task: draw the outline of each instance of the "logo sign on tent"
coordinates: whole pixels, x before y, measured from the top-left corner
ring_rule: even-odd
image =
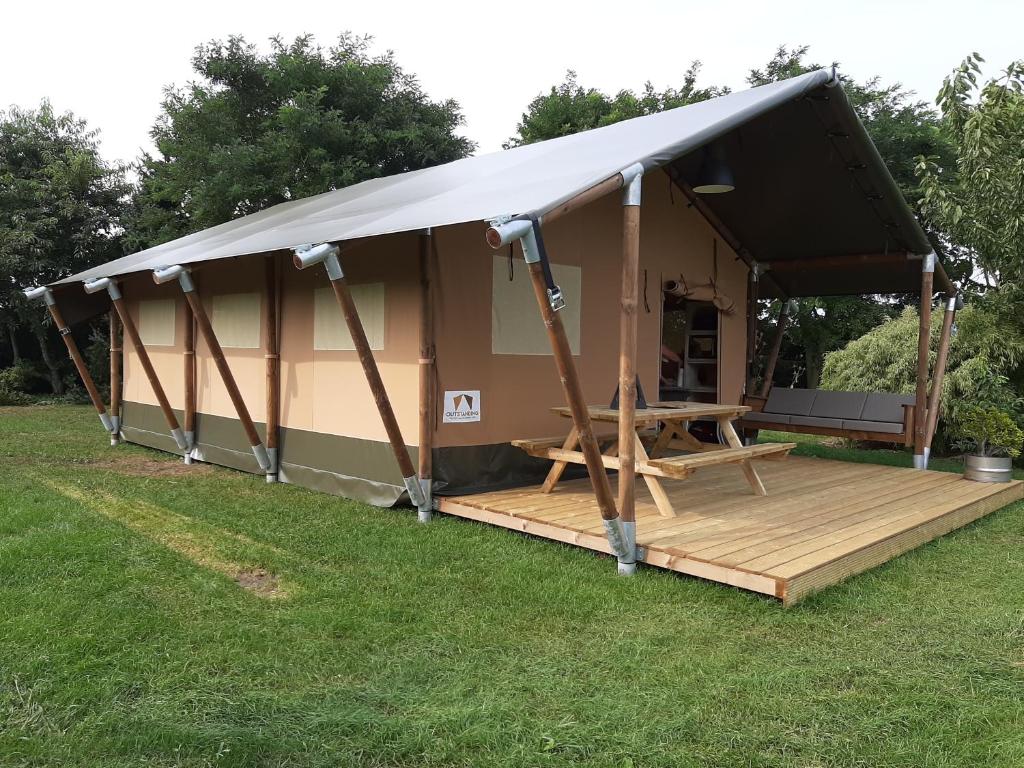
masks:
[[[444,392],[444,400],[443,423],[454,423],[479,422],[481,418],[480,390],[456,390]]]

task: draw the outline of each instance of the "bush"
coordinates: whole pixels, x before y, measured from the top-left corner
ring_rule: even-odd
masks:
[[[33,401],[28,393],[32,389],[33,383],[39,379],[41,375],[36,365],[28,361],[22,361],[17,364],[0,370],[0,405],[24,405]]]
[[[962,450],[982,456],[992,456],[1003,455],[1015,458],[1021,454],[1021,445],[1024,441],[1024,433],[1005,412],[993,407],[968,406],[962,409],[960,421],[956,428],[957,446]]]
[[[1010,382],[1019,376],[1024,358],[1024,342],[1018,324],[1006,322],[985,304],[980,302],[966,307],[957,315],[956,332],[951,341],[942,394],[940,419],[935,440],[936,448],[949,447],[969,408],[981,404],[1004,410],[1017,425],[1024,424],[1024,410],[1021,399]],[[899,317],[885,322],[873,330],[826,357],[821,384],[822,389],[913,394],[915,390],[918,325],[918,312],[907,307]],[[942,322],[943,309],[934,311],[931,320],[931,350],[930,361],[933,366]]]

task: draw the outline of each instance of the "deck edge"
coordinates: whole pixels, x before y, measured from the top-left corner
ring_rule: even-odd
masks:
[[[782,599],[785,606],[792,605],[814,593],[833,586],[913,550],[1024,498],[1024,481],[1014,481],[1008,486],[913,528],[893,534],[886,538],[869,544],[823,565],[784,580]]]

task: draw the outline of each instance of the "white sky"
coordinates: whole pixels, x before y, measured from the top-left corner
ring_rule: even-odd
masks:
[[[131,160],[151,145],[148,132],[158,112],[164,85],[185,83],[193,76],[189,62],[196,44],[237,33],[262,45],[275,33],[288,39],[309,31],[326,47],[343,30],[374,35],[377,50],[393,49],[402,68],[417,75],[431,98],[456,98],[467,117],[463,133],[478,143],[480,152],[496,150],[513,132],[524,107],[535,95],[562,81],[567,68],[577,70],[581,84],[612,92],[625,88],[639,89],[648,78],[659,88],[677,84],[691,59],[703,60],[702,82],[742,88],[747,70],[764,65],[778,45],[811,45],[810,59],[824,64],[838,60],[842,71],[859,80],[877,74],[886,82],[901,82],[930,102],[946,74],[972,49],[986,57],[992,75],[1013,59],[1023,57],[1024,2],[1020,0],[864,0],[857,2],[734,0],[723,2],[632,0],[613,2],[488,2],[293,0],[231,2],[180,0],[163,3],[102,1],[44,2],[4,2],[0,42],[0,105],[35,106],[46,96],[58,110],[70,110],[101,130],[103,153],[110,159]]]

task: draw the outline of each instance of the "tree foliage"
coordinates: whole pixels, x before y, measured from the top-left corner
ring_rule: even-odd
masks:
[[[13,108],[0,114],[0,281],[0,320],[9,325],[21,323],[32,328],[49,371],[51,388],[58,394],[64,390],[62,367],[51,348],[38,306],[27,309],[20,291],[23,287],[51,282],[98,262],[121,256],[119,220],[128,188],[121,168],[107,164],[98,153],[97,133],[70,113],[57,114],[45,100],[37,110]]]
[[[697,87],[701,63],[695,60],[686,71],[678,88],[670,87],[662,91],[657,91],[649,80],[639,94],[626,88],[613,96],[593,88],[585,88],[579,84],[576,72],[569,69],[562,84],[552,87],[548,93],[539,95],[531,101],[517,126],[516,134],[505,143],[505,148],[551,139],[702,101],[727,93],[729,89],[722,87]]]
[[[369,38],[345,34],[329,50],[318,47],[311,36],[302,36],[287,44],[275,37],[268,55],[240,36],[198,47],[192,62],[199,79],[185,87],[167,89],[161,115],[151,133],[158,149],[156,156],[145,156],[140,163],[140,188],[127,226],[132,249],[152,245],[284,202],[347,186],[364,180],[427,167],[463,157],[474,148],[471,142],[455,133],[464,118],[453,100],[431,101],[412,75],[402,71],[391,52],[376,57],[368,52]]]
[[[942,410],[937,441],[942,442],[951,431],[955,433],[962,422],[966,407],[980,403],[1008,411],[1018,423],[1024,423],[1021,400],[1018,394],[1024,357],[1024,335],[1017,329],[1007,327],[984,301],[966,307],[957,315],[956,332],[951,341],[941,400]],[[915,392],[919,314],[908,306],[898,317],[887,321],[844,347],[827,355],[822,378],[822,388],[841,391],[878,391],[910,394]],[[931,318],[930,364],[934,364],[943,311],[936,309]]]
[[[983,406],[973,405],[964,408],[961,420],[956,429],[957,446],[962,450],[976,453],[981,456],[990,456],[1003,455],[1013,458],[1020,456],[1024,433],[1006,412],[992,406]]]
[[[1008,281],[1020,287],[1024,273],[1024,60],[1012,63],[1001,76],[979,86],[981,56],[975,53],[965,59],[952,75],[945,79],[937,100],[944,119],[944,127],[955,151],[953,160],[921,152],[916,160],[921,189],[920,205],[927,218],[969,249],[991,284]]]

